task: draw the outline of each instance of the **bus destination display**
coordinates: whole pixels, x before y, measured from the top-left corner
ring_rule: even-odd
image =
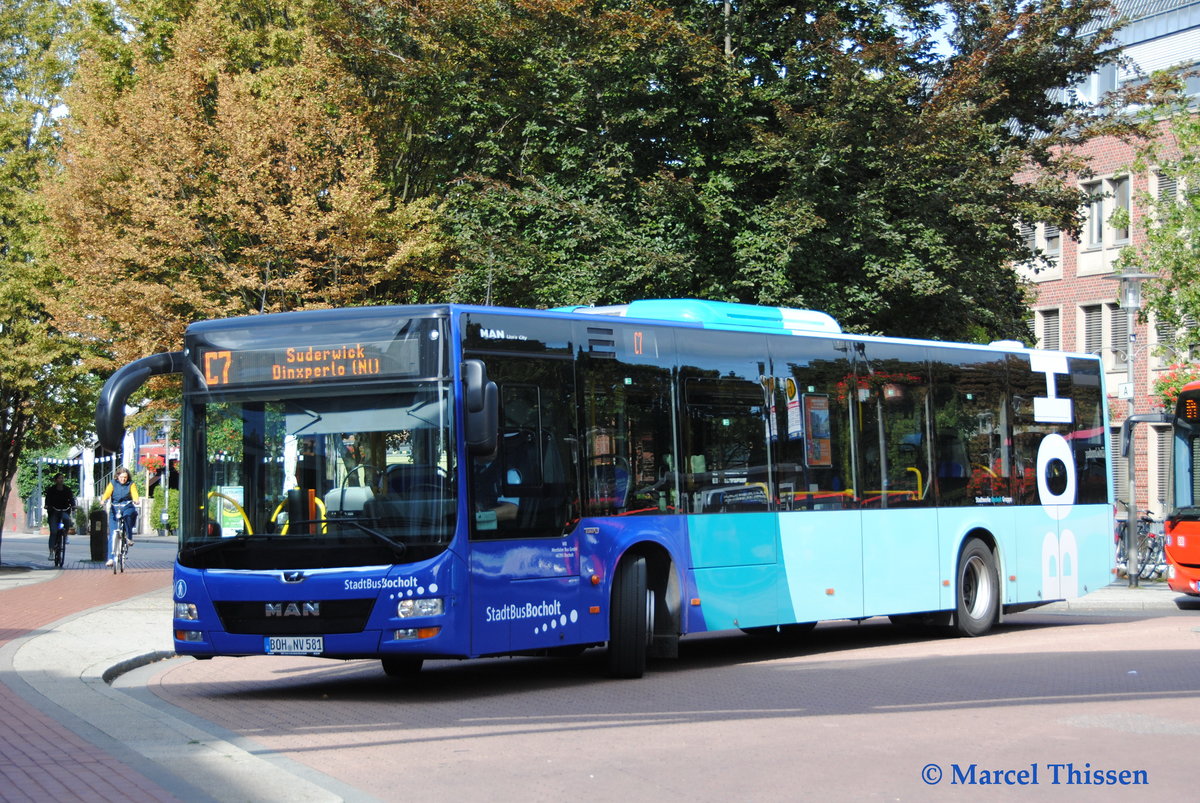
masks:
[[[209,388],[237,385],[281,383],[303,383],[413,375],[416,369],[415,347],[407,341],[359,342],[338,345],[301,345],[252,350],[204,350],[201,354],[200,369]]]

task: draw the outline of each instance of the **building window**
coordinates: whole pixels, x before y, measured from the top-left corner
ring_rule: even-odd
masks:
[[[1156,427],[1152,428],[1157,453],[1155,462],[1156,474],[1154,485],[1156,489],[1155,497],[1160,511],[1165,511],[1169,506],[1170,496],[1169,492],[1172,432],[1169,428]]]
[[[1132,196],[1132,184],[1129,175],[1085,183],[1081,188],[1086,197],[1085,222],[1082,245],[1085,249],[1096,250],[1107,247],[1124,246],[1129,242],[1130,234],[1128,223],[1132,214],[1131,200]],[[1119,227],[1110,222],[1117,210],[1124,210],[1125,224]]]
[[[1183,318],[1181,326],[1177,329],[1169,324],[1162,322],[1157,323],[1155,328],[1159,347],[1164,364],[1176,362],[1192,362],[1200,360],[1200,323],[1192,316],[1188,315]]]
[[[1033,224],[1025,223],[1020,223],[1019,234],[1023,244],[1028,251],[1033,252],[1037,251],[1036,232],[1036,228]]]
[[[1059,309],[1039,310],[1035,317],[1035,336],[1040,348],[1051,350],[1059,350],[1061,346],[1060,313]]]
[[[1104,347],[1103,328],[1103,306],[1099,304],[1082,306],[1083,320],[1083,351],[1090,354],[1101,354]]]
[[[1157,173],[1157,196],[1159,200],[1165,203],[1174,203],[1177,198],[1178,186],[1176,177],[1167,175],[1162,173]]]
[[[1103,65],[1094,73],[1090,75],[1074,87],[1074,92],[1077,99],[1089,104],[1096,104],[1100,102],[1105,94],[1114,91],[1117,87],[1117,66],[1111,63]]]
[[[1110,431],[1110,452],[1113,456],[1112,464],[1113,486],[1115,498],[1122,501],[1128,500],[1129,496],[1128,477],[1128,459],[1121,456],[1121,427],[1113,427]]]
[[[1103,245],[1103,191],[1101,181],[1084,185],[1083,189],[1088,199],[1088,207],[1086,215],[1086,221],[1084,245],[1089,248],[1097,248]]]
[[[1061,251],[1061,236],[1059,227],[1051,224],[1045,224],[1044,232],[1045,244],[1045,250],[1047,255],[1057,257]]]
[[[1110,181],[1111,188],[1113,212],[1123,211],[1126,222],[1130,220],[1130,177],[1117,178]],[[1113,226],[1113,242],[1128,242],[1131,230],[1126,226],[1121,227]]]
[[[1125,370],[1127,365],[1129,346],[1128,313],[1115,303],[1105,304],[1110,324],[1109,328],[1110,336],[1110,350],[1111,358],[1110,367],[1114,370]]]
[[[1083,352],[1101,355],[1108,371],[1122,370],[1127,367],[1128,335],[1128,321],[1125,312],[1114,302],[1088,305],[1081,307],[1082,319],[1082,339],[1081,344]]]

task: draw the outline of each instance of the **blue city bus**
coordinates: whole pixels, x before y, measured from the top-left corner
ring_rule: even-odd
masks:
[[[674,657],[682,635],[725,630],[771,633],[804,631],[818,621],[883,616],[979,636],[1012,611],[1084,594],[1113,580],[1113,517],[1103,368],[1095,356],[1028,349],[1016,342],[970,345],[850,335],[823,313],[690,300],[644,300],[617,307],[526,310],[460,305],[404,306],[309,311],[205,321],[187,328],[183,351],[145,357],[117,370],[102,392],[95,421],[102,445],[114,449],[123,435],[125,402],[149,376],[182,375],[181,523],[174,579],[174,642],[177,653],[201,657],[273,654],[380,659],[387,674],[410,675],[427,659],[523,654],[571,654],[607,645],[607,672],[616,677],[641,677],[648,658]]]

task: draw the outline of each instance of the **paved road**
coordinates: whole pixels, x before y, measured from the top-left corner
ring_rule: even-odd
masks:
[[[417,788],[430,799],[493,800],[557,800],[586,790],[598,799],[666,800],[927,799],[932,791],[919,777],[925,765],[1019,769],[1038,764],[1046,781],[1050,763],[1147,772],[1154,793],[1183,796],[1195,787],[1193,763],[1180,745],[1200,732],[1200,684],[1195,623],[1185,616],[1122,617],[1080,614],[1018,616],[995,635],[976,640],[912,637],[883,622],[824,624],[802,645],[764,642],[733,634],[686,640],[680,659],[635,682],[599,680],[599,656],[573,660],[510,659],[433,665],[413,684],[394,684],[369,661],[332,664],[313,659],[228,659],[170,667],[146,681],[156,695],[251,741],[382,799],[406,798]]]
[[[414,684],[386,679],[375,662],[332,662],[306,658],[172,659],[143,665],[146,656],[169,650],[169,592],[165,568],[145,566],[123,577],[78,568],[17,588],[17,575],[0,572],[0,607],[6,639],[0,655],[5,711],[21,708],[21,725],[1,724],[3,799],[118,799],[99,785],[107,768],[119,767],[121,798],[201,800],[370,799],[554,800],[582,794],[605,800],[853,799],[1076,798],[1108,790],[1067,788],[1071,770],[1145,772],[1150,792],[1180,798],[1196,786],[1186,738],[1200,734],[1200,671],[1197,667],[1197,610],[1180,610],[1164,588],[1104,589],[1082,601],[1014,616],[994,634],[980,639],[945,639],[904,633],[880,621],[823,624],[801,643],[721,635],[685,639],[680,660],[655,667],[641,682],[600,680],[599,652],[575,660],[519,659],[431,663]],[[46,759],[29,734],[63,742],[52,766],[69,768],[63,787],[32,786]],[[981,770],[1008,770],[1011,781],[1030,768],[1039,770],[1036,787],[959,789],[962,780],[992,778]],[[921,780],[931,764],[944,774],[934,787]],[[29,621],[9,622],[13,609],[31,610]],[[70,604],[85,613],[46,619]]]

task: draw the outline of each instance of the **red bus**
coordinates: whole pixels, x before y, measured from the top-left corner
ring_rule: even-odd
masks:
[[[1186,384],[1181,391],[1176,405],[1172,454],[1169,510],[1165,524],[1168,583],[1172,590],[1193,595],[1200,595],[1200,381]]]

